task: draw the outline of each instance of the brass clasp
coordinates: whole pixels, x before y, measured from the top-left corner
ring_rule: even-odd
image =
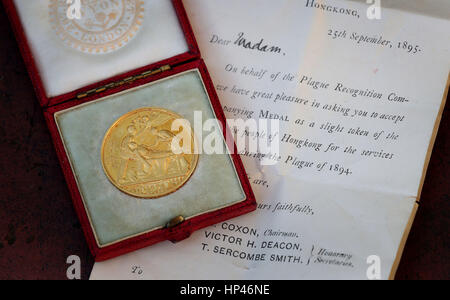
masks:
[[[169,222],[167,223],[166,228],[171,229],[179,225],[185,221],[185,219],[182,215],[178,216],[174,218]]]

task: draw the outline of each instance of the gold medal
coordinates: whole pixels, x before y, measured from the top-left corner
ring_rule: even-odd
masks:
[[[103,141],[101,156],[104,171],[109,179],[118,189],[127,194],[141,198],[158,198],[174,192],[181,188],[190,178],[195,170],[198,163],[198,155],[194,153],[194,145],[195,139],[191,127],[191,154],[175,154],[172,150],[172,144],[177,143],[181,148],[183,140],[178,137],[183,128],[178,131],[172,131],[172,124],[175,120],[184,118],[177,114],[163,108],[143,108],[128,113],[117,120],[107,132]]]

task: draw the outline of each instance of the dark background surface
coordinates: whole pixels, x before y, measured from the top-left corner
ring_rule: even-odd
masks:
[[[94,262],[90,254],[72,204],[44,119],[2,5],[0,4],[0,246],[0,279],[66,279],[67,257],[71,255],[78,255],[82,261],[82,279],[88,279]],[[419,210],[408,240],[396,279],[450,279],[450,245],[449,224],[450,176],[449,126],[450,122],[449,109],[447,104],[443,117],[424,187]]]

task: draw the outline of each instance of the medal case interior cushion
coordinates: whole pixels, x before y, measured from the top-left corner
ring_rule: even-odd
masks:
[[[210,77],[203,61],[181,1],[160,0],[80,1],[86,5],[81,21],[68,21],[64,18],[67,8],[66,0],[3,0],[45,115],[75,207],[91,250],[97,261],[109,259],[166,240],[181,241],[197,230],[255,210],[256,202],[239,155],[218,154],[212,155],[200,154],[192,175],[184,184],[169,194],[154,198],[136,197],[117,188],[105,172],[102,157],[103,140],[109,129],[119,119],[128,113],[148,108],[158,108],[172,112],[194,123],[194,111],[201,112],[202,120],[217,119],[217,123],[225,124],[225,117]],[[222,147],[226,149],[226,126],[221,126]],[[210,133],[194,132],[197,139]],[[137,117],[153,118],[151,114],[143,113]]]

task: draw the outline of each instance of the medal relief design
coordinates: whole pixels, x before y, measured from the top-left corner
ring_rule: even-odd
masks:
[[[66,0],[50,0],[49,9],[51,24],[56,33],[66,45],[85,53],[96,54],[110,53],[127,45],[136,35],[141,27],[144,17],[143,0],[80,0],[79,13],[77,17],[69,18],[68,12],[72,4]]]
[[[172,141],[183,147],[183,141],[177,136],[182,130],[175,132],[171,130],[173,121],[184,118],[170,111],[160,108],[143,108],[129,113],[123,116],[113,124],[106,134],[103,143],[101,157],[104,170],[108,178],[119,190],[133,196],[141,198],[157,198],[174,192],[183,186],[189,179],[195,170],[198,163],[198,154],[174,154],[172,150]],[[194,134],[190,127],[191,131],[191,153],[194,153]]]

